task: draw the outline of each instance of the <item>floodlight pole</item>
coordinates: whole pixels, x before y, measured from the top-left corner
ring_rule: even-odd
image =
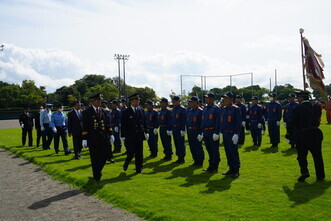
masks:
[[[302,65],[303,81],[303,87],[305,91],[306,89],[306,83],[305,74],[304,59],[305,59],[303,49],[304,51],[303,46],[303,37],[304,29],[302,28],[299,29],[301,40],[301,53]]]
[[[115,61],[116,59],[118,63],[118,87],[119,95],[119,99],[121,99],[121,93],[120,78],[120,61],[122,57],[123,56],[119,54],[115,54],[114,57]]]
[[[277,71],[275,68],[275,91],[276,95],[278,91],[277,88]]]
[[[125,64],[129,58],[130,55],[122,55],[123,63],[123,75],[124,81],[123,90],[123,94],[125,97],[126,98],[127,98],[126,85],[126,80],[125,75],[126,77],[125,72]]]

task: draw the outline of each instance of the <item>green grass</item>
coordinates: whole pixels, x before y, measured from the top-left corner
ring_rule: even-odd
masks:
[[[125,156],[119,154],[115,155],[116,164],[107,164],[104,169],[101,183],[96,184],[89,179],[92,175],[88,150],[84,149],[81,161],[73,160],[73,156],[64,156],[63,150],[58,156],[52,150],[42,151],[41,148],[29,147],[20,147],[20,129],[6,129],[0,130],[0,144],[17,155],[31,161],[39,166],[53,177],[92,194],[116,206],[130,211],[147,220],[330,220],[331,214],[331,183],[330,179],[331,173],[331,125],[326,125],[324,115],[321,128],[324,133],[323,150],[326,174],[327,178],[324,182],[316,182],[315,172],[311,155],[309,155],[309,168],[312,176],[304,183],[297,183],[296,179],[300,175],[295,151],[290,149],[284,138],[285,129],[281,127],[281,143],[278,149],[271,149],[267,133],[263,137],[263,142],[260,148],[252,147],[251,135],[246,135],[246,141],[244,146],[240,148],[240,156],[242,165],[240,178],[234,180],[228,177],[221,176],[221,172],[227,170],[226,158],[223,147],[221,145],[221,155],[220,172],[215,174],[206,173],[201,170],[187,167],[192,161],[188,147],[187,152],[186,163],[179,166],[159,160],[163,157],[161,144],[159,144],[160,153],[157,159],[145,159],[144,166],[145,175],[135,175],[134,164],[131,163],[127,172],[123,172],[122,167]],[[145,143],[144,157],[149,156],[147,144]],[[205,150],[206,158],[205,165],[207,165],[208,156]],[[69,144],[72,145],[71,138]]]

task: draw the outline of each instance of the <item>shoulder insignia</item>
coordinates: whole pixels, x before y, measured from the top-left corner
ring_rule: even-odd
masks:
[[[235,104],[231,105],[236,108],[240,108],[236,105]]]
[[[203,110],[203,108],[199,107],[198,108],[199,110]]]

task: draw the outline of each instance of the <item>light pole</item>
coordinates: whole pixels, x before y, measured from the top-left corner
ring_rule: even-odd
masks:
[[[127,98],[126,85],[125,69],[125,64],[128,60],[130,55],[122,55],[123,65],[123,75],[124,81],[123,90],[123,94],[125,97],[126,98]]]
[[[120,60],[122,59],[122,55],[118,54],[115,54],[114,56],[114,60],[117,60],[118,64],[118,86],[119,96],[119,100],[121,97],[121,93],[120,78]]]

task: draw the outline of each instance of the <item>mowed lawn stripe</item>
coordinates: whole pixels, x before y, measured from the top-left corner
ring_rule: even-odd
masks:
[[[92,176],[88,151],[84,148],[81,160],[73,160],[73,155],[65,156],[62,148],[60,154],[56,155],[53,150],[42,151],[40,147],[20,147],[21,139],[21,129],[0,129],[0,144],[20,156],[38,165],[55,178],[73,185],[119,207],[135,213],[139,216],[148,220],[298,220],[329,220],[331,216],[331,183],[330,179],[331,169],[331,125],[326,124],[324,115],[321,127],[324,134],[323,151],[326,174],[326,181],[317,183],[311,154],[308,158],[311,176],[306,183],[297,183],[296,179],[299,175],[299,167],[296,160],[296,151],[290,149],[284,138],[285,128],[281,127],[281,142],[278,148],[270,148],[268,134],[263,135],[263,142],[260,148],[253,147],[250,135],[246,135],[246,142],[240,149],[241,165],[241,176],[235,180],[221,175],[221,172],[228,170],[223,146],[221,146],[221,162],[218,174],[204,173],[201,169],[187,167],[193,162],[187,145],[186,164],[178,166],[169,162],[160,161],[163,156],[161,143],[159,141],[159,157],[155,159],[146,159],[149,154],[147,143],[144,144],[144,171],[149,174],[143,175],[135,175],[134,162],[129,165],[128,171],[124,172],[122,168],[125,156],[120,154],[115,154],[116,164],[106,164],[104,169],[101,184],[96,184],[88,178]],[[208,162],[208,155],[205,150],[205,167]],[[70,148],[72,149],[72,141],[69,137]]]

